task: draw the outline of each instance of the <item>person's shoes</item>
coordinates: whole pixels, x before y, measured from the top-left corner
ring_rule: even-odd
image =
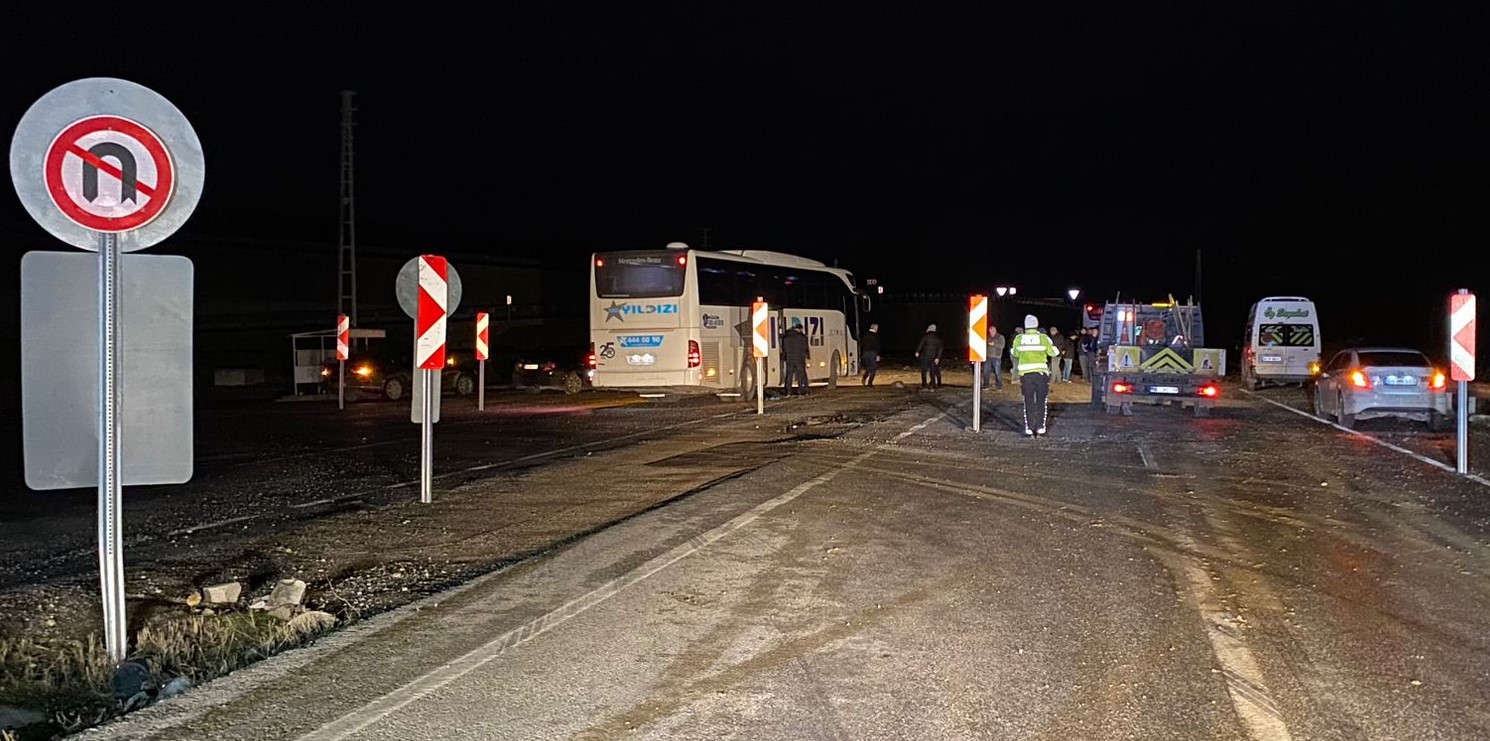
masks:
[[[1041,427],[1035,430],[1035,434],[1042,436],[1046,434],[1046,427]]]
[[[1024,436],[1029,437],[1033,437],[1035,433],[1028,427],[1024,429]]]

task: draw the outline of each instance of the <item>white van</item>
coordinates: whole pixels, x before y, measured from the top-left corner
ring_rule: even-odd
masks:
[[[1241,377],[1246,388],[1255,389],[1268,385],[1304,384],[1314,378],[1319,369],[1321,350],[1320,330],[1315,306],[1311,299],[1295,296],[1275,296],[1260,299],[1251,306],[1246,319],[1241,362]]]

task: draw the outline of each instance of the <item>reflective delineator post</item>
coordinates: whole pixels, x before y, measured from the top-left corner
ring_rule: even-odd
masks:
[[[1460,289],[1450,297],[1449,336],[1449,350],[1452,379],[1458,382],[1456,419],[1457,425],[1457,472],[1464,475],[1468,472],[1467,452],[1468,444],[1468,382],[1475,378],[1476,297],[1466,289]]]
[[[441,371],[421,370],[422,398],[423,411],[421,425],[421,469],[420,480],[421,484],[420,501],[427,504],[432,502],[433,414],[433,395],[435,391],[431,382],[435,374]]]
[[[337,326],[336,355],[338,362],[338,410],[344,409],[345,369],[345,362],[349,356],[349,343],[350,321],[348,315],[339,315]]]
[[[986,295],[971,295],[969,301],[968,359],[973,365],[973,395],[972,428],[973,432],[980,432],[981,413],[982,364],[986,361],[987,345],[987,324],[988,304]]]
[[[756,362],[756,381],[757,411],[758,415],[763,415],[765,360],[769,353],[768,323],[769,305],[763,301],[755,301],[752,307],[752,354]]]
[[[485,312],[478,312],[476,316],[476,335],[475,352],[478,362],[478,411],[484,411],[485,367],[489,352],[489,314]]]

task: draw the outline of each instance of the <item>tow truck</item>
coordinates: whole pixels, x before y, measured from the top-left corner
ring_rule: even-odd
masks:
[[[1098,348],[1092,385],[1092,402],[1110,414],[1133,415],[1133,404],[1170,405],[1192,408],[1196,417],[1208,416],[1220,395],[1220,382],[1225,374],[1225,349],[1204,347],[1204,332],[1201,308],[1192,299],[1182,304],[1169,297],[1168,301],[1149,303],[1113,301],[1105,304],[1099,322]]]

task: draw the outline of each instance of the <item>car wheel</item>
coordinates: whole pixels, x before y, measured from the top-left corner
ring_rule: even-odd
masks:
[[[583,389],[583,380],[578,372],[570,371],[563,376],[563,389],[566,394],[571,395],[580,393]]]
[[[1316,385],[1313,393],[1309,396],[1312,408],[1312,412],[1317,416],[1324,417],[1325,413],[1322,402],[1321,393]]]
[[[839,353],[835,350],[831,356],[828,383],[829,389],[837,389],[839,379],[840,357]]]
[[[467,396],[471,394],[475,391],[475,381],[471,375],[464,373],[460,373],[457,377],[454,384],[454,389],[457,394],[461,396]]]
[[[1347,429],[1353,429],[1355,425],[1355,415],[1344,412],[1344,408],[1343,396],[1337,396],[1337,406],[1335,410],[1335,416],[1338,424]]]
[[[407,391],[407,385],[404,379],[399,376],[394,376],[389,378],[384,381],[382,388],[383,395],[390,401],[397,401],[403,398]]]

